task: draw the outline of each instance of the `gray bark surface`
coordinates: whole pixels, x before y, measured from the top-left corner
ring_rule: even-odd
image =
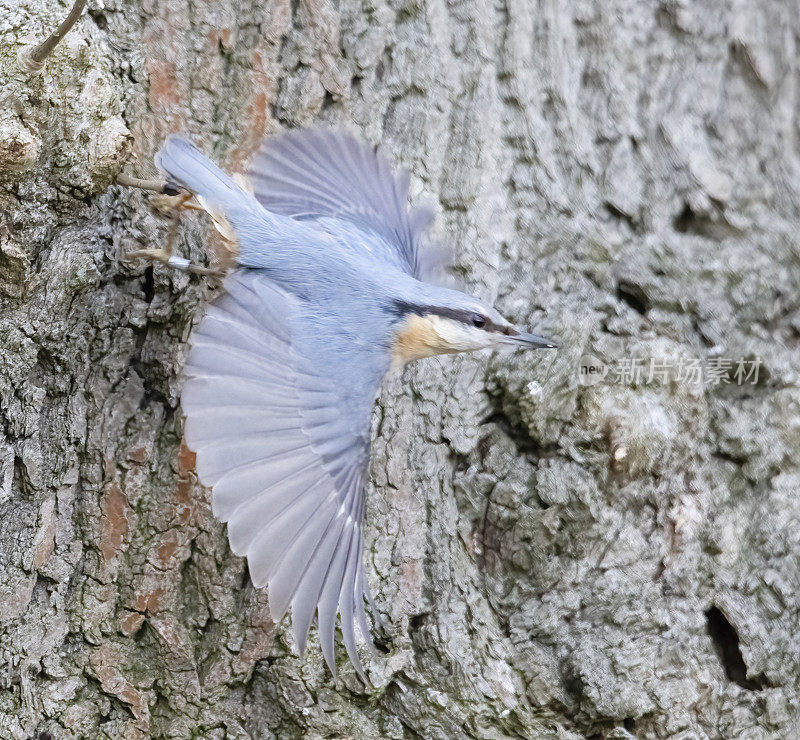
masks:
[[[16,54],[54,29],[69,7],[44,0],[0,0],[0,666],[0,738],[176,738],[786,738],[797,737],[800,712],[800,241],[800,14],[792,2],[581,1],[289,0],[96,0],[35,78],[20,73]],[[359,131],[412,173],[413,196],[437,205],[436,237],[453,247],[460,279],[513,320],[538,326],[544,321],[563,339],[560,351],[426,360],[387,380],[376,412],[367,532],[367,571],[385,629],[376,631],[387,655],[367,661],[373,687],[362,686],[340,651],[340,681],[326,672],[314,633],[304,659],[297,656],[287,626],[270,622],[264,593],[253,588],[193,474],[193,457],[181,444],[180,373],[191,328],[213,290],[210,283],[127,258],[130,251],[173,244],[183,256],[217,263],[224,253],[206,219],[164,215],[143,195],[111,184],[120,170],[153,177],[152,155],[168,131],[184,130],[231,170],[238,169],[266,134],[320,120]],[[763,357],[758,383],[578,382],[579,359],[587,353],[610,364]]]

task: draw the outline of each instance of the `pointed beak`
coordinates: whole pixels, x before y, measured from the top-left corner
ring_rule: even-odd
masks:
[[[539,335],[517,330],[517,334],[510,334],[503,337],[503,343],[522,348],[534,349],[545,348],[557,348],[559,345],[555,340]]]

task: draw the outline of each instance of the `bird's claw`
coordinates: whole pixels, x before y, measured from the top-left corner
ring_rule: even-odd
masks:
[[[140,258],[167,264],[171,256],[166,251],[157,249],[142,249],[129,253],[128,258]]]
[[[161,211],[175,211],[183,209],[188,210],[203,211],[203,209],[190,192],[182,191],[176,194],[169,192],[159,193],[150,197],[150,202],[152,206]]]

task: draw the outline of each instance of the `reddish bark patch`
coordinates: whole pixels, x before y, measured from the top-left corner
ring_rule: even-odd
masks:
[[[277,60],[283,37],[288,33],[291,23],[291,11],[289,2],[283,2],[273,7],[273,17],[269,33],[252,52],[250,67],[249,83],[251,90],[246,107],[240,119],[246,123],[240,132],[239,143],[228,155],[227,164],[234,171],[243,171],[244,163],[248,161],[267,135],[271,134],[278,127],[271,113],[271,106],[277,98],[280,75],[281,70]]]
[[[131,461],[138,464],[143,464],[147,459],[147,450],[143,447],[139,447],[129,452],[127,458]]]
[[[196,464],[196,454],[189,449],[183,441],[180,448],[178,461],[179,463],[179,472],[182,473],[194,472]]]
[[[234,674],[238,676],[249,676],[257,662],[265,658],[270,654],[274,637],[275,624],[268,615],[266,599],[263,599],[262,606],[254,605],[257,611],[247,628],[241,650],[234,657],[231,664]]]
[[[150,716],[148,703],[146,697],[131,684],[124,675],[123,656],[119,649],[112,645],[106,644],[98,647],[91,655],[90,664],[105,693],[116,697],[123,702],[128,705],[136,721],[136,728],[144,732],[148,732],[150,728]]]
[[[196,478],[194,472],[196,461],[196,455],[182,442],[178,456],[178,481],[175,494],[175,506],[178,524],[185,525],[191,522],[193,513],[192,498],[192,492]]]
[[[178,523],[184,525],[189,524],[192,518],[193,509],[190,503],[191,499],[192,481],[185,479],[181,479],[178,483],[176,491],[177,511],[177,519]]]
[[[165,569],[171,566],[170,562],[178,548],[177,534],[173,529],[164,534],[160,545],[157,550],[157,557],[159,562]]]
[[[181,100],[176,70],[173,64],[156,59],[148,59],[148,74],[150,86],[150,99],[164,107],[180,104]]]
[[[120,631],[126,636],[130,637],[139,631],[145,620],[145,615],[138,612],[127,611],[120,620]]]
[[[254,133],[254,138],[259,137],[263,137],[266,132],[266,128],[268,112],[268,99],[265,91],[260,91],[254,97],[248,109],[250,115],[251,129]]]
[[[105,486],[103,497],[100,502],[101,516],[101,530],[99,546],[103,558],[106,563],[110,562],[120,551],[128,531],[128,522],[126,514],[127,506],[127,500],[117,481],[113,480]]]
[[[227,27],[223,28],[212,28],[207,34],[207,38],[209,46],[212,50],[219,48],[230,50],[232,46],[231,40],[233,36],[231,28]]]
[[[159,609],[161,605],[161,600],[164,594],[164,589],[159,588],[155,588],[149,591],[143,591],[136,594],[133,605],[133,609],[138,612],[145,613],[156,613]]]
[[[411,603],[417,602],[421,598],[422,590],[422,576],[421,565],[418,560],[404,560],[400,565],[399,573],[400,585],[400,590]]]
[[[134,151],[140,160],[149,165],[153,152],[169,131],[186,130],[187,107],[190,101],[188,56],[195,56],[191,46],[186,46],[186,36],[191,20],[185,13],[178,13],[172,4],[145,0],[142,5],[141,51],[145,62],[148,79],[148,92],[147,111],[138,116],[130,127],[134,137]]]

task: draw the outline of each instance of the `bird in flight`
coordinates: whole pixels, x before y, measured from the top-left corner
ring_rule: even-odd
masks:
[[[382,381],[388,370],[428,356],[499,347],[552,348],[556,343],[513,326],[492,307],[466,294],[430,283],[441,258],[422,239],[432,219],[431,211],[407,206],[408,174],[394,175],[384,155],[345,132],[316,128],[289,131],[267,140],[250,165],[246,187],[226,174],[183,136],[169,135],[155,161],[166,177],[166,192],[185,191],[237,245],[237,268],[226,278],[224,294],[208,310],[191,336],[182,399],[186,445],[195,452],[199,480],[212,489],[213,514],[227,524],[231,551],[246,558],[254,586],[267,588],[271,616],[277,623],[291,606],[293,635],[302,654],[315,612],[323,657],[335,676],[334,642],[337,614],[346,651],[358,674],[366,680],[356,647],[355,625],[373,651],[363,600],[371,601],[363,567],[364,481],[368,466],[372,409]],[[187,268],[185,259],[171,262]]]

